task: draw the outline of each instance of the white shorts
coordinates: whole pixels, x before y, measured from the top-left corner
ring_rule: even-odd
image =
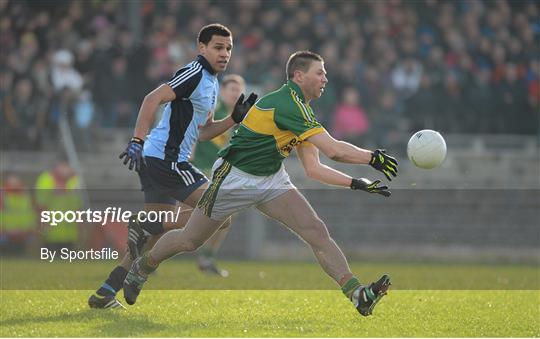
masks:
[[[257,176],[249,174],[233,166],[225,160],[219,158],[214,164],[212,170],[212,182],[203,195],[197,206],[202,210],[204,214],[214,220],[220,221],[226,219],[233,214],[243,209],[269,201],[290,190],[296,188],[291,182],[290,178],[283,165],[275,174],[268,176]]]

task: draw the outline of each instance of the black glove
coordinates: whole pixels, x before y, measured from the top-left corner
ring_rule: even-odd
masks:
[[[244,94],[241,94],[237,101],[231,114],[232,119],[235,123],[239,123],[242,121],[249,110],[254,104],[256,101],[258,97],[255,93],[251,93],[250,95],[245,102],[243,101],[244,97]]]
[[[377,149],[372,153],[372,157],[369,163],[370,166],[377,170],[382,172],[386,176],[388,180],[392,180],[391,176],[396,177],[398,172],[398,165],[397,161],[394,157],[387,155],[385,149]]]
[[[119,158],[122,159],[123,157],[123,164],[125,165],[129,162],[129,170],[133,170],[134,166],[136,171],[140,171],[140,164],[144,162],[144,159],[142,154],[143,150],[144,140],[136,137],[133,137],[126,148],[125,151],[120,154]]]
[[[353,178],[351,183],[350,188],[354,190],[361,190],[365,191],[369,193],[375,193],[380,194],[388,198],[391,194],[387,186],[377,186],[381,183],[380,179],[373,182],[365,178]]]

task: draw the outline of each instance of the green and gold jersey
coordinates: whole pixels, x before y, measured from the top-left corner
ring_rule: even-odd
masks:
[[[325,130],[316,119],[310,106],[305,103],[302,92],[296,83],[290,80],[278,90],[270,93],[263,97],[252,107],[231,139],[230,144],[224,149],[220,151],[219,155],[241,170],[250,174],[260,176],[267,176],[276,173],[280,168],[283,160],[288,157],[293,148],[309,137],[322,132]]]
[[[199,141],[196,146],[192,162],[195,166],[207,174],[211,171],[212,166],[218,157],[217,152],[226,145],[230,138],[230,130],[229,130],[209,141]],[[227,117],[229,113],[225,104],[221,101],[219,101],[214,114],[214,120],[221,120]]]

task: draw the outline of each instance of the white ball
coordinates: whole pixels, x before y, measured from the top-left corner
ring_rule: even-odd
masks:
[[[446,157],[447,149],[445,140],[440,133],[432,130],[427,129],[416,132],[409,140],[407,148],[407,154],[411,162],[417,167],[425,169],[431,169],[440,166]]]

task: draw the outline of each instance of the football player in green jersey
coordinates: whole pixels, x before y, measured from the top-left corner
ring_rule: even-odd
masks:
[[[220,120],[225,118],[231,114],[238,99],[245,90],[245,81],[240,75],[230,74],[223,77],[220,88],[220,97],[214,115],[214,120]],[[231,134],[229,130],[224,133],[208,141],[199,141],[196,146],[192,163],[209,177],[211,177],[211,169],[218,157],[218,151],[228,143]],[[200,271],[216,274],[225,277],[229,275],[226,270],[219,268],[216,264],[214,256],[219,249],[228,232],[229,228],[222,228],[221,232],[216,232],[205,244],[200,250],[197,260]],[[224,225],[230,226],[231,222],[231,216]]]
[[[354,164],[368,164],[385,175],[389,181],[397,175],[397,161],[382,150],[370,151],[333,138],[328,133],[318,122],[310,106],[311,100],[319,98],[323,93],[327,80],[322,56],[308,51],[298,51],[288,59],[286,72],[288,81],[279,89],[264,96],[252,107],[232,138],[230,144],[219,153],[220,157],[214,165],[212,182],[203,195],[183,231],[171,230],[161,238],[149,252],[134,262],[124,282],[124,295],[128,304],[133,304],[149,274],[155,270],[161,262],[179,253],[196,250],[215,232],[226,218],[242,209],[254,206],[266,215],[277,220],[300,236],[312,249],[314,254],[324,271],[341,286],[342,291],[353,304],[361,315],[368,316],[390,286],[390,279],[386,274],[372,284],[361,284],[351,271],[344,255],[330,235],[326,226],[305,198],[290,181],[282,163],[294,147],[308,177],[325,183],[382,195],[386,197],[391,196],[387,186],[380,186],[380,180],[373,181],[363,178],[353,178],[319,162],[319,152],[336,161]]]

